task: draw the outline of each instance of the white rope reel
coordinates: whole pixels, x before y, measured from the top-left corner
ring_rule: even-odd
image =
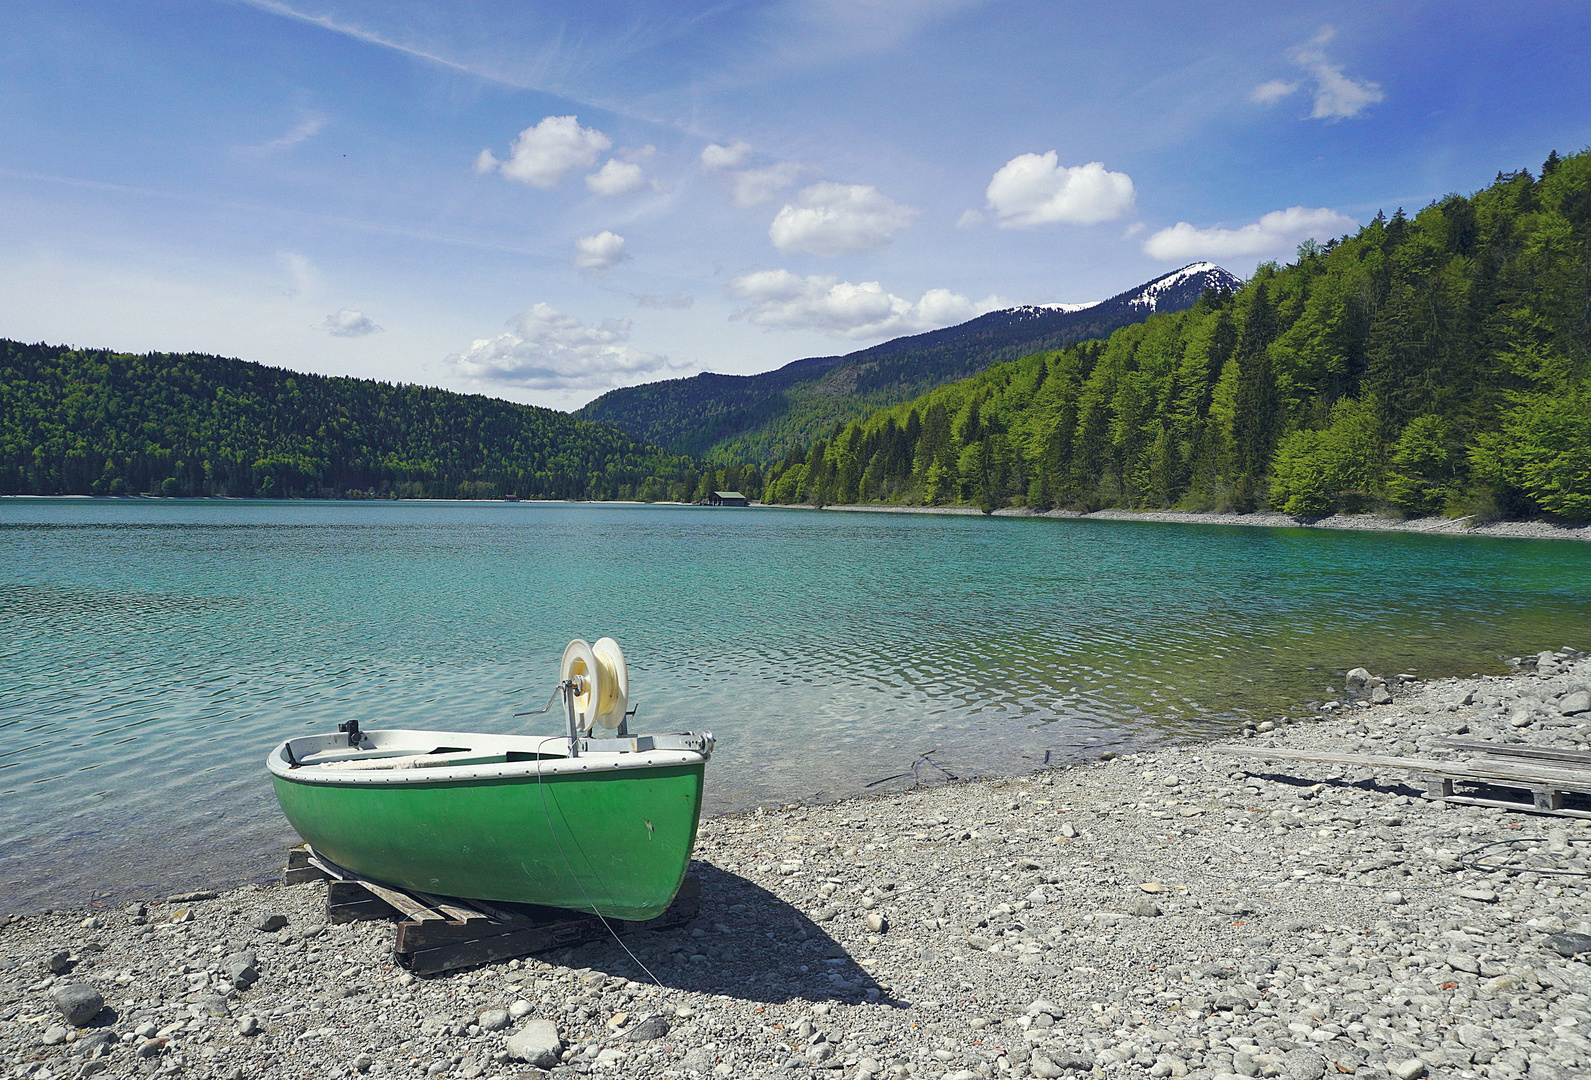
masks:
[[[565,649],[560,668],[560,681],[576,684],[572,698],[573,717],[577,733],[585,737],[599,727],[604,735],[615,731],[622,725],[628,705],[628,676],[626,662],[618,643],[610,637],[603,637],[592,646],[582,639],[572,640]]]

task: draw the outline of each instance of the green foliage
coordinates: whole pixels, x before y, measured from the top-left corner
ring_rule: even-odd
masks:
[[[1318,515],[1339,507],[1359,509],[1379,477],[1381,447],[1373,408],[1364,403],[1345,398],[1333,409],[1330,426],[1322,430],[1298,430],[1284,437],[1275,454],[1271,487],[1271,505],[1289,514]]]
[[[1428,514],[1494,507],[1503,514],[1591,517],[1591,151],[1551,160],[1540,179],[1512,172],[1471,197],[1449,196],[1414,215],[1381,215],[1351,236],[1303,248],[1292,266],[1263,265],[1237,294],[1208,294],[1191,308],[1118,329],[1106,339],[1024,356],[851,422],[807,455],[804,497],[817,503],[856,496],[869,501],[1005,507],[1256,509],[1269,505],[1303,515],[1383,507]],[[869,464],[863,485],[829,484],[851,458]]]
[[[1440,416],[1428,415],[1415,418],[1407,425],[1392,452],[1392,469],[1387,476],[1386,493],[1393,503],[1414,513],[1429,514],[1439,512],[1457,495],[1461,478],[1459,468],[1463,459],[1459,449],[1453,443],[1447,421]]]
[[[1116,328],[1141,321],[1150,310],[1132,302],[1134,291],[1079,311],[1028,309],[993,312],[965,324],[887,342],[843,356],[807,358],[756,376],[710,374],[612,390],[579,411],[582,418],[616,425],[645,442],[721,462],[768,461],[835,428],[1000,363],[1025,355],[1107,335]],[[1194,302],[1198,289],[1197,279],[1170,287],[1155,298],[1159,311],[1177,310]]]
[[[156,494],[170,496],[525,498],[662,498],[693,472],[690,460],[645,446],[611,426],[589,423],[556,411],[428,388],[301,374],[231,359],[189,354],[129,355],[0,341],[0,494]]]
[[[1591,518],[1591,389],[1583,385],[1571,395],[1525,394],[1504,414],[1501,432],[1487,433],[1470,452],[1477,472],[1503,488],[1515,489],[1551,513],[1572,518]]]

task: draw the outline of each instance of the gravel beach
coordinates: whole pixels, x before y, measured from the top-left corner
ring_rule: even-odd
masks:
[[[1591,1074],[1591,941],[1591,821],[1431,802],[1398,770],[1246,759],[1187,743],[1005,780],[942,784],[829,805],[772,807],[703,822],[695,870],[703,885],[702,913],[689,927],[606,942],[423,980],[392,964],[390,922],[324,926],[324,884],[253,886],[111,908],[13,916],[0,925],[0,1059],[5,1075],[40,1080],[91,1075],[215,1078],[372,1076],[526,1078],[542,1076],[876,1078],[1074,1077],[1523,1077],[1567,1080]],[[1353,694],[1317,713],[1256,724],[1233,744],[1427,757],[1457,757],[1441,740],[1455,736],[1586,750],[1591,734],[1591,659],[1563,649],[1527,658],[1516,675],[1421,682],[1357,672]]]
[[[1275,528],[1280,527],[1356,531],[1463,535],[1499,539],[1575,540],[1591,542],[1591,522],[1525,521],[1484,521],[1471,517],[1450,518],[1438,517],[1401,518],[1372,513],[1336,514],[1324,517],[1301,517],[1283,513],[1262,511],[1247,513],[1163,510],[1136,510],[1106,509],[1087,513],[1071,510],[1035,511],[1023,508],[993,510],[993,516],[1148,522]],[[825,506],[820,509],[837,512],[979,515],[984,512],[974,507],[933,507],[862,504]],[[816,509],[805,504],[791,508]]]

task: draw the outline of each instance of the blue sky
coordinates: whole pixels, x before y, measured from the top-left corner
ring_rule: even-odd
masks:
[[[1094,301],[1200,258],[1240,273],[1401,205],[1410,208],[1591,143],[1591,8],[1579,3],[1250,4],[881,2],[675,3],[365,3],[354,0],[149,0],[140,4],[14,0],[0,11],[0,336],[124,349],[210,351],[307,371],[419,382],[571,409],[611,387],[704,371],[747,373],[956,322],[998,305]]]

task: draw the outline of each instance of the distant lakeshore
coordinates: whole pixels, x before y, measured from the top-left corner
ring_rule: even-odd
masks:
[[[1472,516],[1453,519],[1433,516],[1403,519],[1377,514],[1336,514],[1319,518],[1305,518],[1277,512],[1234,513],[1166,510],[1136,511],[1110,508],[1087,513],[1068,510],[1035,511],[1025,508],[1005,508],[993,511],[991,516],[1235,526],[1267,528],[1297,528],[1471,536],[1508,539],[1591,541],[1591,522],[1561,523],[1539,519],[1519,521],[1478,521]],[[460,500],[407,498],[399,500],[273,499],[220,496],[181,498],[146,495],[99,496],[10,494],[0,496],[2,500],[54,500],[184,502],[239,502],[269,504],[333,503],[371,501],[488,503],[507,501],[492,499]],[[983,511],[975,507],[862,504],[834,505],[752,503],[751,509],[823,510],[837,512],[982,516]],[[522,499],[514,501],[529,504],[584,504],[620,506],[690,506],[698,504],[671,501]]]
[[[1035,517],[1086,520],[1153,522],[1274,528],[1278,527],[1477,536],[1492,538],[1591,541],[1591,522],[1564,524],[1541,520],[1477,522],[1473,517],[1456,518],[1428,517],[1401,519],[1375,514],[1337,514],[1320,518],[1304,518],[1276,512],[1232,513],[1184,511],[1132,511],[1112,508],[1089,513],[1065,510],[1038,512],[1023,507],[994,510],[992,517]],[[966,515],[980,515],[984,512],[974,507],[928,507],[860,504],[817,507],[808,504],[782,508],[854,512]]]

